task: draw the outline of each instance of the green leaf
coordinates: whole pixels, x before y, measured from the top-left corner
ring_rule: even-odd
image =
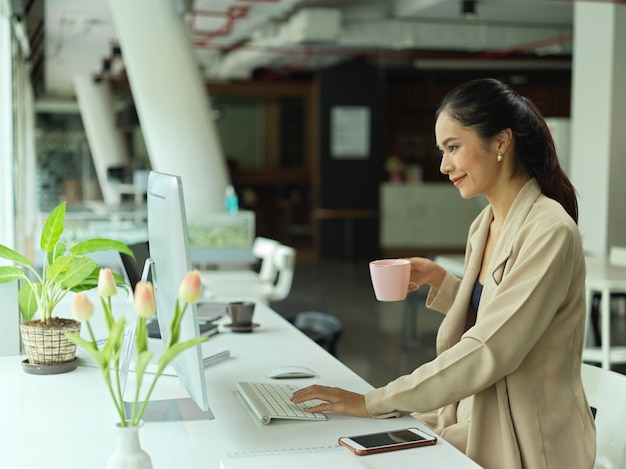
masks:
[[[64,220],[66,209],[66,203],[62,202],[50,213],[43,227],[40,242],[41,250],[47,253],[53,250],[57,244],[63,232],[64,226]]]
[[[31,266],[31,262],[25,257],[12,249],[11,249],[4,245],[0,244],[0,257],[14,262],[21,265],[27,266]]]
[[[47,255],[48,265],[51,265],[58,258],[64,255],[65,255],[67,249],[66,245],[62,242],[58,242],[54,247]]]
[[[146,318],[142,317],[138,317],[138,323],[136,328],[136,332],[135,343],[138,354],[142,353],[148,349],[148,334],[146,324]]]
[[[134,252],[125,244],[116,240],[101,238],[93,239],[81,242],[75,245],[70,249],[70,253],[74,255],[84,255],[84,254],[102,251],[113,250],[128,254],[134,258]]]
[[[87,257],[62,256],[56,259],[47,271],[46,276],[47,280],[54,282],[59,283],[62,289],[66,290],[70,290],[76,286],[81,284],[98,267],[95,261]]]
[[[78,335],[72,333],[66,332],[65,335],[68,339],[88,352],[89,354],[94,360],[99,367],[103,370],[109,368],[109,362],[105,358],[102,353],[98,350],[97,345],[90,341],[85,340]]]
[[[72,262],[72,258],[68,256],[62,256],[57,258],[52,262],[47,270],[46,275],[46,280],[53,282],[58,282],[58,278],[66,271]]]
[[[93,272],[86,277],[81,283],[70,288],[71,292],[79,292],[91,290],[97,287],[98,282],[98,278],[99,268],[96,268]]]
[[[31,320],[37,311],[38,307],[36,299],[42,287],[39,283],[35,284],[36,292],[33,291],[30,283],[23,283],[18,292],[18,301],[20,309],[25,321]]]
[[[138,381],[142,377],[149,363],[153,356],[153,353],[147,350],[138,355],[135,365],[135,372],[138,377]],[[140,380],[137,384],[140,386]]]
[[[105,358],[109,360],[116,355],[119,351],[122,345],[123,341],[123,334],[125,329],[126,321],[125,317],[122,316],[118,321],[114,323],[109,332],[109,336],[106,341],[102,349],[102,353]]]
[[[174,315],[171,322],[170,327],[170,336],[168,346],[172,344],[176,344],[180,336],[180,324],[185,311],[185,309],[181,310],[178,299],[177,301],[176,299]]]
[[[0,284],[5,284],[17,280],[24,279],[25,275],[21,268],[16,267],[12,266],[2,266],[0,269]]]
[[[188,340],[184,342],[177,343],[167,348],[161,356],[158,361],[158,365],[157,374],[162,373],[166,366],[180,353],[190,348],[203,342],[209,338],[206,336],[200,336]]]
[[[100,299],[104,315],[105,323],[109,332],[115,323],[114,315],[112,314],[110,298],[100,296]]]

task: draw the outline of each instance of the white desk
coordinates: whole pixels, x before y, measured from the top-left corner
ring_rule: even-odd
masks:
[[[206,376],[210,406],[216,418],[209,421],[162,423],[147,423],[140,431],[141,445],[151,456],[155,469],[218,468],[220,459],[226,455],[246,451],[262,451],[335,445],[340,436],[423,425],[410,417],[386,420],[354,418],[331,413],[325,422],[276,421],[266,426],[257,423],[235,394],[236,382],[242,380],[267,381],[265,374],[268,370],[282,365],[295,364],[307,366],[317,371],[321,377],[291,381],[302,387],[316,382],[339,386],[359,392],[369,391],[371,386],[269,308],[258,304],[254,320],[261,325],[255,332],[247,334],[220,333],[203,344],[205,356],[224,349],[230,349],[232,358],[207,368]],[[117,443],[114,427],[117,418],[98,369],[84,365],[67,374],[44,376],[26,374],[22,370],[19,356],[0,357],[0,371],[2,385],[0,389],[0,448],[0,463],[2,467],[24,469],[46,467],[67,469],[105,466],[108,456],[115,450]],[[367,468],[402,466],[472,468],[479,466],[441,439],[437,445],[357,458]],[[154,394],[153,399],[187,397],[176,377],[162,376]]]
[[[587,257],[586,262],[586,288],[587,300],[586,343],[583,353],[583,362],[600,362],[603,369],[611,369],[611,363],[626,363],[626,346],[611,346],[610,340],[611,336],[611,293],[626,293],[626,267],[619,267],[610,264],[608,258],[597,258]],[[601,293],[600,316],[600,325],[601,347],[592,346],[588,344],[591,307],[593,292]]]

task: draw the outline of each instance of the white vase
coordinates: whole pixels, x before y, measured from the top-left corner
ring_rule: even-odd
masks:
[[[116,428],[118,436],[118,448],[109,458],[107,464],[107,469],[153,469],[151,458],[141,447],[139,439],[139,429],[142,425],[141,421],[138,426],[128,426],[124,427],[117,423]]]

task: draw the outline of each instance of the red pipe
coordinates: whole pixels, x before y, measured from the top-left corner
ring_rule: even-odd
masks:
[[[220,12],[208,11],[194,10],[190,13],[189,24],[190,33],[203,37],[207,41],[216,36],[231,34],[230,33],[236,20],[246,17],[248,15],[249,7],[229,7],[226,12]],[[225,17],[225,23],[220,28],[213,30],[200,30],[195,28],[195,20],[198,16],[213,17]]]

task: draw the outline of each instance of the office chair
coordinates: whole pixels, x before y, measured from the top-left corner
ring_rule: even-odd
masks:
[[[343,326],[341,321],[336,317],[328,313],[314,311],[298,312],[293,321],[294,326],[304,333],[322,347],[334,356],[337,356],[337,345],[343,331]]]
[[[590,405],[595,412],[597,454],[594,469],[607,468],[626,469],[626,428],[624,424],[626,417],[626,405],[624,405],[624,396],[626,396],[626,376],[622,374],[583,363],[582,368],[582,382]]]
[[[280,244],[276,248],[273,255],[273,264],[277,272],[277,280],[273,283],[273,287],[268,295],[268,300],[273,302],[280,301],[286,298],[290,292],[292,286],[295,267],[296,251],[291,247]]]
[[[236,280],[228,280],[226,276],[218,281],[209,279],[206,284],[205,295],[212,300],[223,301],[233,301],[245,299],[261,302],[267,304],[285,299],[291,291],[295,267],[296,251],[291,247],[278,243],[271,257],[271,264],[276,273],[275,281],[262,280],[260,276],[243,278]]]
[[[589,328],[595,335],[595,344],[589,344],[587,339],[583,353],[583,362],[600,362],[605,369],[610,369],[612,364],[621,364],[626,363],[626,346],[622,345],[612,344],[612,314],[613,306],[626,299],[626,281],[621,277],[616,275],[605,277],[596,278],[588,267],[586,282],[587,295],[586,340]],[[609,268],[621,268],[626,267],[626,247],[613,246],[610,250],[608,260]]]
[[[280,242],[264,237],[256,237],[252,246],[252,254],[259,260],[260,264],[258,273],[254,269],[210,270],[201,272],[202,283],[209,289],[231,284],[234,282],[273,282],[276,280],[277,270],[272,259],[275,250]]]

